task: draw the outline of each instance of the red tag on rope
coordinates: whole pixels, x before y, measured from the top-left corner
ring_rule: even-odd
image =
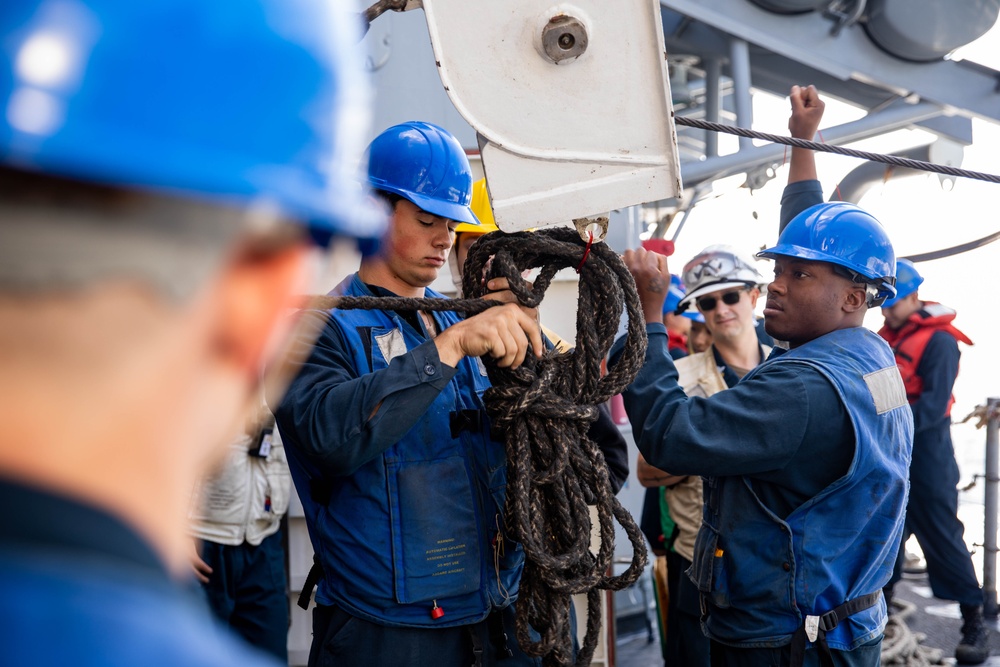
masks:
[[[594,239],[593,232],[588,232],[588,236],[589,236],[587,244],[585,248],[583,256],[580,263],[576,269],[576,271],[579,275],[588,256],[592,246]]]

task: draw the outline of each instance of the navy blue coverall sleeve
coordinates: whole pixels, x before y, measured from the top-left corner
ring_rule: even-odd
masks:
[[[937,331],[929,340],[916,372],[922,380],[922,390],[920,396],[911,406],[914,419],[914,434],[916,439],[923,431],[939,428],[943,422],[950,425],[950,420],[946,416],[959,368],[960,351],[957,342],[953,336],[944,331]]]
[[[804,387],[793,373],[777,372],[760,381],[760,374],[710,398],[689,398],[677,383],[678,374],[666,350],[663,325],[654,323],[647,326],[649,343],[643,368],[623,396],[638,448],[651,465],[678,475],[697,474],[711,476],[750,474],[778,469],[789,460],[801,444],[805,433],[808,396],[803,394]],[[795,411],[781,407],[795,405]]]
[[[927,345],[916,372],[923,382],[921,394],[911,406],[914,420],[914,437],[912,458],[910,470],[911,494],[926,494],[930,490],[946,489],[949,495],[961,479],[951,438],[951,419],[947,411],[959,365],[960,352],[956,339],[946,332],[940,331],[934,333]]]
[[[779,222],[779,234],[795,216],[813,205],[823,203],[823,197],[820,180],[805,180],[789,183],[785,188],[782,195]]]
[[[325,475],[348,475],[400,440],[417,422],[456,373],[456,369],[441,363],[434,341],[428,341],[392,360],[387,368],[359,375],[354,368],[352,351],[348,350],[336,324],[328,321],[274,414],[283,437],[292,440],[309,462]],[[306,315],[325,318],[325,313]]]
[[[728,476],[741,475],[764,482],[762,501],[783,516],[845,473],[853,456],[853,429],[834,387],[816,370],[803,364],[776,364],[765,368],[731,388],[707,398],[688,397],[677,383],[678,374],[666,350],[665,329],[661,323],[647,324],[649,342],[643,367],[623,396],[638,448],[651,465],[678,475]]]

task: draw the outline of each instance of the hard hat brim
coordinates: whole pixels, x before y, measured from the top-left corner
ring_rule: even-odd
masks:
[[[830,254],[797,245],[787,244],[780,244],[761,251],[756,254],[757,258],[774,259],[778,257],[790,257],[836,265],[851,270],[864,278],[878,289],[880,297],[891,300],[898,296],[896,287],[891,283],[895,276],[879,276],[874,274],[871,268]]]
[[[469,207],[457,203],[449,202],[419,194],[373,184],[372,186],[398,195],[406,199],[421,209],[434,215],[458,222],[479,226],[480,222]]]

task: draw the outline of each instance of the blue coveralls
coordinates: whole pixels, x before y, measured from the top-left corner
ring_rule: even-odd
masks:
[[[514,638],[512,604],[517,594],[522,556],[520,547],[506,538],[501,520],[506,478],[503,445],[491,439],[480,395],[490,385],[478,359],[464,358],[457,369],[443,364],[422,323],[388,311],[335,311],[274,415],[284,440],[296,489],[303,503],[312,541],[325,573],[317,591],[311,664],[412,664],[469,665],[477,644],[483,649],[482,664],[491,665],[503,655],[492,649],[503,643],[516,655],[499,663],[506,666],[539,664],[519,651]],[[371,296],[374,292],[356,276],[349,277],[335,292],[355,296]],[[458,321],[455,313],[433,313],[439,331]],[[438,563],[449,566],[435,577]],[[508,642],[495,641],[506,631]]]
[[[13,482],[0,480],[0,506],[7,509],[0,518],[0,660],[5,665],[28,665],[42,667],[278,667],[282,664],[246,645],[214,618],[192,587],[186,590],[170,579],[166,569],[146,542],[119,520],[98,509]]]
[[[916,535],[927,562],[928,577],[935,597],[974,606],[982,606],[983,599],[969,551],[964,539],[964,526],[957,517],[959,470],[955,458],[950,429],[951,420],[946,410],[958,372],[960,352],[955,338],[944,332],[936,332],[928,344],[917,372],[924,380],[924,390],[919,400],[911,405],[914,421],[913,455],[910,470],[910,491],[903,545],[910,535]],[[798,213],[824,200],[819,180],[807,180],[789,184],[785,189],[781,202],[781,230]],[[906,549],[900,548],[890,587],[901,578]]]
[[[773,356],[737,386],[707,399],[688,399],[676,383],[677,374],[657,339],[664,334],[662,324],[647,324],[650,341],[645,364],[624,398],[640,450],[651,464],[676,474],[701,474],[745,484],[778,524],[802,517],[797,510],[853,470],[856,447],[854,426],[839,392],[824,373],[798,363],[785,363]],[[776,660],[787,660],[795,626],[796,604],[811,605],[793,595],[791,609],[780,598],[724,607],[721,598],[710,604],[705,630],[714,639],[711,658],[725,664],[770,664]],[[892,433],[893,448],[885,466],[873,466],[874,476],[886,479],[885,487],[877,490],[887,512],[865,529],[865,548],[888,544],[901,532],[912,425],[900,382],[889,423],[878,428]],[[832,590],[863,583],[865,595],[875,594],[888,578],[896,548],[888,549],[880,561],[860,563],[859,581],[837,579],[845,574],[833,570],[826,572],[814,556],[801,560],[728,563],[730,583],[766,576],[780,579],[782,566],[798,583],[802,577],[820,587],[825,575]],[[839,664],[877,665],[886,610],[880,597],[874,607],[843,622],[827,637]],[[876,356],[860,365],[892,369],[893,361],[887,346],[875,334],[861,328],[827,334]],[[790,523],[792,535],[808,534],[813,543],[827,543],[831,554],[837,553],[836,522],[825,522],[810,530]],[[739,534],[748,526],[727,524],[726,531],[735,531],[743,555],[758,537]],[[816,659],[816,651],[807,651],[807,664]],[[744,627],[740,638],[733,636],[739,626]],[[853,545],[858,538],[853,531],[849,540]],[[844,502],[834,505],[846,511]]]

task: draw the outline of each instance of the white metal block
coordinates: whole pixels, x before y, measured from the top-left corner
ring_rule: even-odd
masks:
[[[590,0],[545,4],[532,0],[509,0],[487,3],[464,0],[423,0],[423,5],[441,80],[458,112],[479,132],[482,157],[497,224],[504,232],[550,226],[570,219],[603,215],[613,209],[678,196],[682,189],[658,0]]]

